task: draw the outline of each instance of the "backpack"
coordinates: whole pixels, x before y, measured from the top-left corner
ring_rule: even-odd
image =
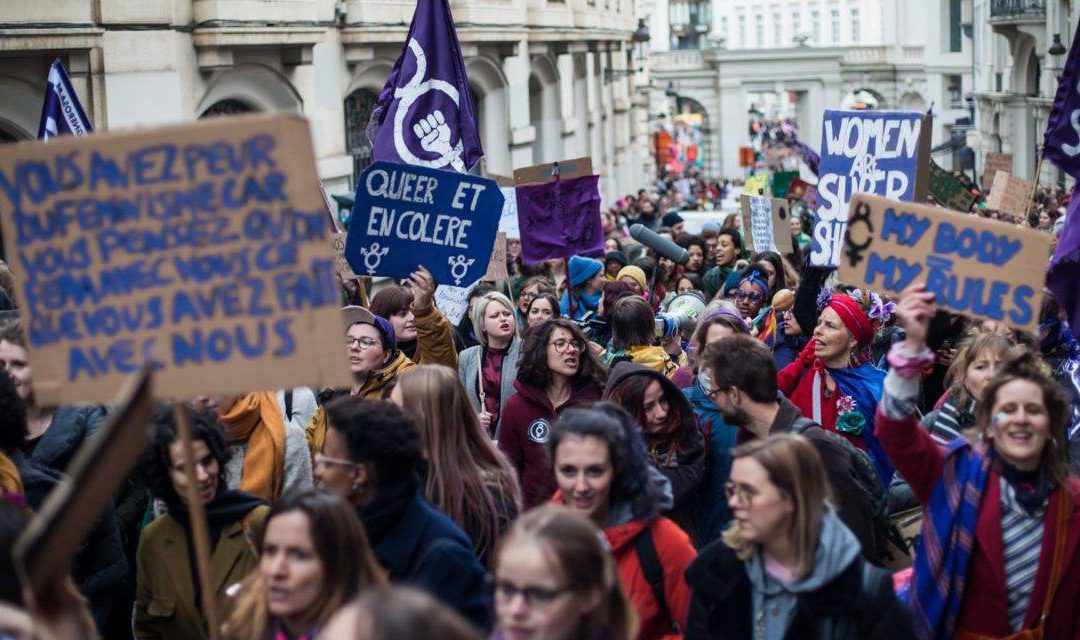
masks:
[[[672,630],[676,634],[681,635],[682,633],[678,623],[671,615],[666,602],[663,581],[663,569],[660,563],[651,532],[651,527],[647,525],[635,540],[635,550],[643,573],[650,586],[661,615],[669,620]]]
[[[821,428],[831,440],[843,448],[847,453],[855,474],[855,483],[866,497],[871,505],[871,520],[878,549],[876,555],[880,555],[886,540],[890,537],[892,525],[889,519],[887,493],[868,454],[855,446],[843,436],[835,432]],[[804,416],[799,416],[788,429],[789,433],[798,435],[813,427],[821,427],[818,423]]]

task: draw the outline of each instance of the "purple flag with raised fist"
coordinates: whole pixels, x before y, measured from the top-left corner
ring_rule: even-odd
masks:
[[[1080,280],[1080,190],[1074,188],[1067,207],[1066,218],[1047,272],[1046,285],[1053,293],[1059,304],[1067,313],[1070,327],[1074,335],[1080,339],[1080,289],[1077,285]]]
[[[392,161],[433,168],[467,172],[483,155],[465,69],[448,0],[420,0],[417,4],[405,45],[380,95],[369,127],[374,159]]]
[[[1080,83],[1080,52],[1075,45],[1077,39],[1080,35],[1080,24],[1079,22],[1068,54],[1064,70],[1059,79],[1059,85],[1048,120],[1044,138],[1044,155],[1060,168],[1075,178],[1080,180]]]
[[[530,265],[553,259],[567,258],[574,255],[602,255],[605,240],[600,215],[600,196],[598,190],[598,174],[534,185],[523,186],[515,188],[521,239],[521,249],[523,262]]]

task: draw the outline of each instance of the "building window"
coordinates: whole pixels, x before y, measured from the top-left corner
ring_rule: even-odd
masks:
[[[738,46],[741,48],[746,48],[747,44],[747,32],[746,17],[743,13],[737,16],[738,28]]]
[[[777,12],[772,13],[773,31],[773,45],[780,48],[783,44],[782,27],[783,26],[781,14]]]
[[[230,98],[218,101],[206,109],[199,117],[200,119],[218,116],[240,115],[248,113],[253,113],[257,110],[250,105],[242,101]]]
[[[729,37],[729,21],[727,16],[722,16],[720,19],[720,35],[726,42]]]
[[[801,14],[801,10],[797,7],[795,7],[791,16],[791,20],[792,26],[793,36],[798,36],[802,33]]]
[[[851,33],[852,43],[857,44],[861,42],[861,35],[860,12],[858,8],[854,8],[850,10]]]
[[[755,41],[754,46],[759,47],[764,46],[765,39],[764,34],[764,18],[760,13],[755,16]]]
[[[371,144],[367,134],[367,128],[377,101],[377,94],[367,89],[358,89],[345,98],[344,109],[346,144],[346,151],[353,159],[352,182],[350,187],[354,189],[359,175],[372,161],[372,153]]]
[[[711,24],[711,4],[699,0],[689,1],[673,1],[669,6],[669,20],[671,27],[672,49],[701,49],[705,37],[710,30]]]
[[[839,44],[842,40],[840,22],[840,13],[838,9],[832,9],[830,12],[830,28],[831,26],[830,34],[832,44]]]
[[[962,31],[961,27],[962,17],[962,0],[950,0],[949,5],[949,52],[962,52]]]
[[[821,34],[820,11],[815,9],[811,11],[811,20],[812,38],[815,43],[822,43]]]
[[[949,101],[950,108],[957,109],[962,109],[966,107],[963,99],[962,90],[962,75],[948,75],[944,77],[946,85],[946,90]]]

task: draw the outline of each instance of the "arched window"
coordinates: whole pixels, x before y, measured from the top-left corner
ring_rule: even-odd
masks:
[[[372,161],[372,148],[366,132],[372,113],[375,108],[378,96],[372,91],[365,89],[358,89],[347,96],[344,103],[345,132],[347,153],[352,156],[353,162],[351,187],[355,189],[355,185],[359,175]]]
[[[249,104],[236,99],[229,98],[218,101],[206,109],[199,117],[199,119],[225,115],[237,115],[256,112],[257,110]]]

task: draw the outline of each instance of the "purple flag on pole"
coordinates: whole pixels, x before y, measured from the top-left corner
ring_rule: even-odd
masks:
[[[465,69],[448,0],[419,0],[417,4],[405,45],[381,93],[369,127],[374,159],[467,172],[483,155]]]
[[[599,255],[603,253],[604,237],[600,212],[600,196],[598,190],[599,175],[591,175],[516,188],[516,195],[523,262],[530,265],[553,259],[567,258],[574,255]]]
[[[1080,192],[1075,186],[1066,210],[1066,219],[1047,272],[1046,285],[1052,292],[1060,305],[1067,313],[1070,327],[1074,335],[1080,339],[1080,267]]]
[[[1075,178],[1080,179],[1080,83],[1080,52],[1075,45],[1077,39],[1080,35],[1080,24],[1079,22],[1068,54],[1064,70],[1060,77],[1058,89],[1048,120],[1044,138],[1044,155],[1060,168]]]
[[[786,122],[781,122],[780,126],[782,132],[790,137],[790,145],[802,158],[812,172],[817,175],[820,162],[819,154],[799,139],[796,127]]]

